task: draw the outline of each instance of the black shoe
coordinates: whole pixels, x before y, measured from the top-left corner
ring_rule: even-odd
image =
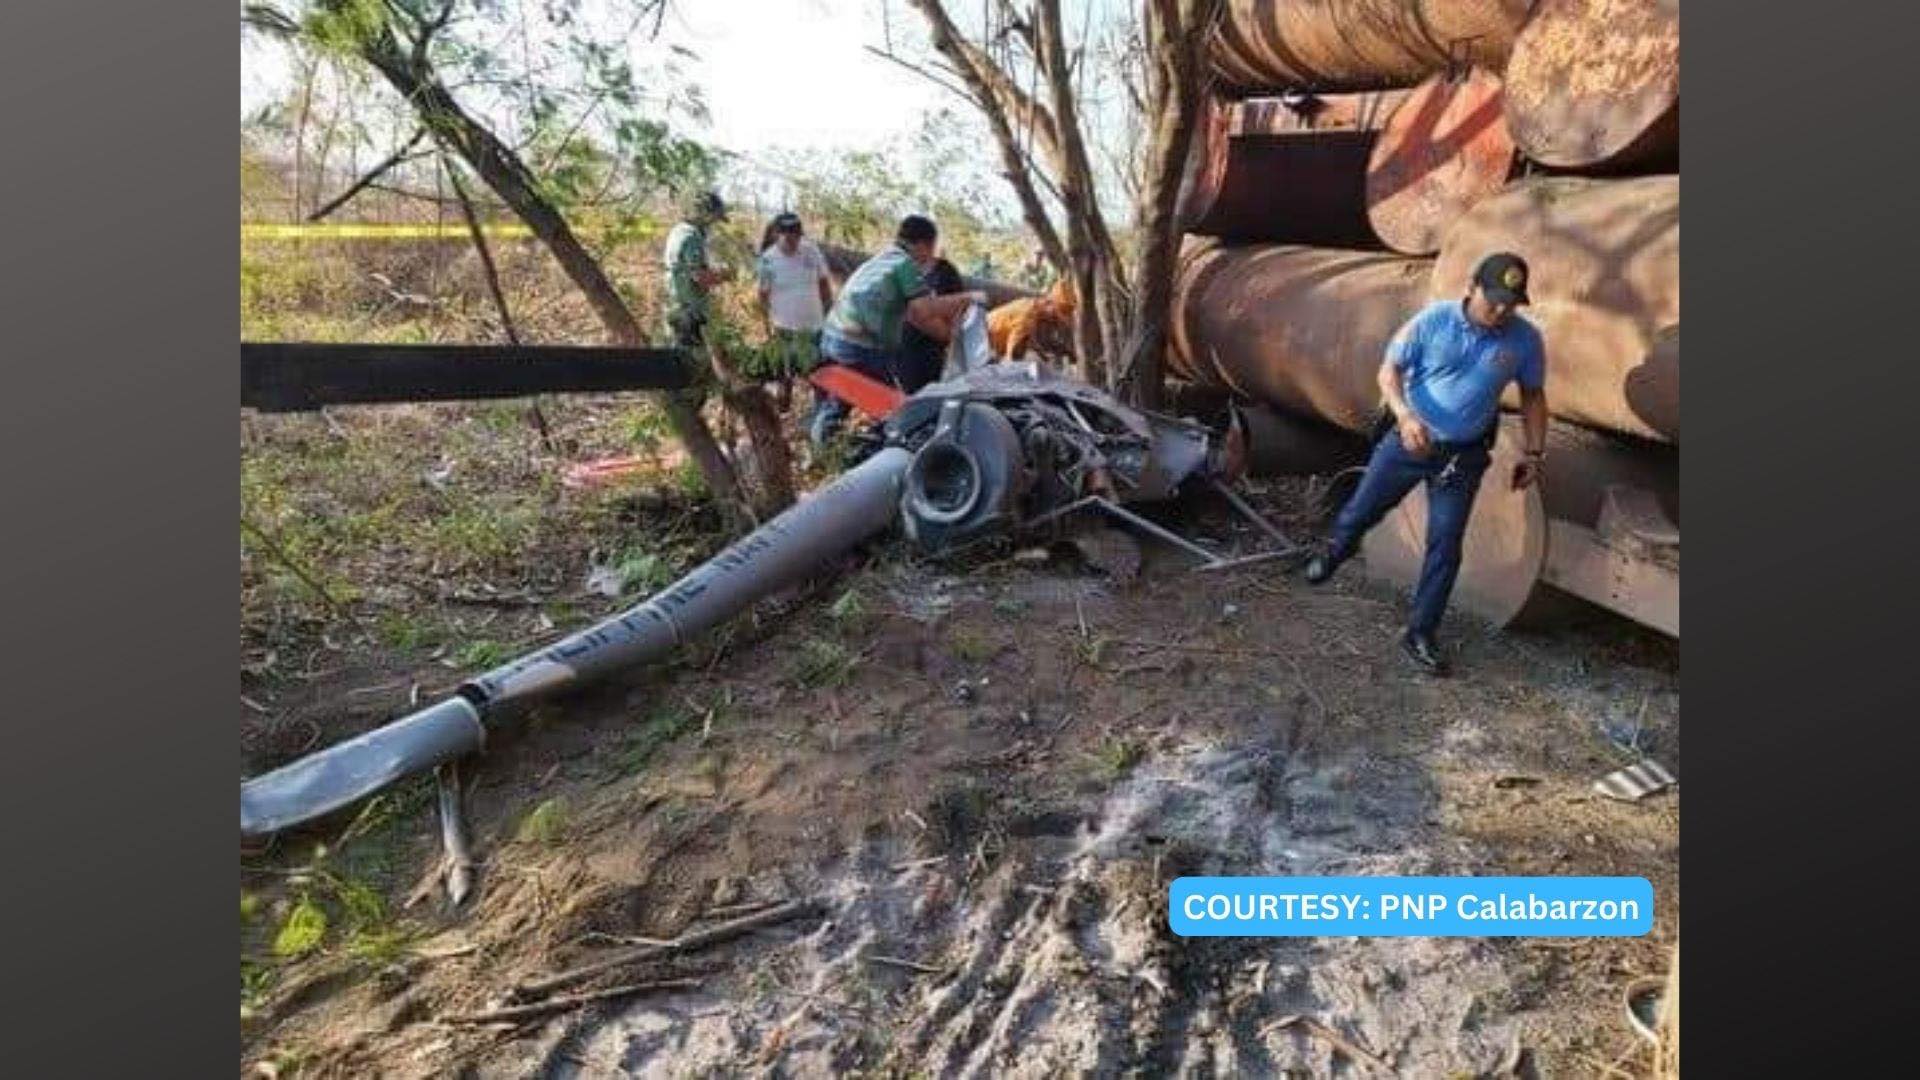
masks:
[[[1449,672],[1448,663],[1442,655],[1436,642],[1427,634],[1408,632],[1401,640],[1403,650],[1414,663],[1429,675],[1445,677]]]
[[[1305,566],[1304,577],[1309,584],[1318,585],[1327,581],[1335,571],[1336,565],[1327,554],[1321,553],[1313,556]]]

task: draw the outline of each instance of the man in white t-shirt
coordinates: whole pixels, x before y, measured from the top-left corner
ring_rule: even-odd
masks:
[[[826,260],[816,244],[804,238],[801,219],[793,212],[783,212],[773,220],[774,241],[759,256],[757,273],[759,305],[778,359],[779,375],[778,399],[782,412],[790,406],[792,377],[808,371],[818,363],[818,337],[826,312],[833,304],[832,282]]]

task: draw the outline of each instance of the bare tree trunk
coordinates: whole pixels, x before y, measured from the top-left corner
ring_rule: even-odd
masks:
[[[305,134],[311,108],[313,85],[318,66],[318,61],[310,61],[302,70],[302,87],[300,103],[296,118],[294,134],[294,157],[292,169],[292,205],[289,221],[298,222],[301,216],[305,151]]]
[[[1071,67],[1064,41],[1059,0],[1037,0],[1031,38],[1040,70],[1048,81],[1061,152],[1060,175],[1062,194],[1071,224],[1069,242],[1078,295],[1075,334],[1082,372],[1091,382],[1104,383],[1111,370],[1107,346],[1124,328],[1127,321],[1122,262],[1101,210],[1091,161],[1081,129]]]
[[[927,20],[933,47],[947,59],[966,84],[975,103],[988,122],[1001,157],[1004,176],[1015,191],[1026,223],[1050,261],[1062,269],[1071,265],[1069,253],[1040,198],[1009,117],[1010,103],[1026,101],[1026,114],[1017,114],[1021,120],[1030,120],[1045,139],[1051,140],[1051,117],[1047,117],[1043,126],[1037,106],[980,50],[963,37],[938,0],[908,0]]]
[[[745,425],[758,467],[758,489],[752,501],[753,510],[761,521],[792,505],[795,500],[791,454],[778,412],[771,398],[762,387],[741,377],[721,350],[707,343],[708,357],[726,405]]]
[[[455,170],[449,166],[447,172],[481,264],[485,281],[501,321],[503,334],[511,345],[521,344],[485,234],[465,187]],[[554,449],[550,428],[537,396],[528,408],[528,418],[539,434],[543,448],[551,453]]]
[[[1207,80],[1203,58],[1204,44],[1222,8],[1222,0],[1147,0],[1148,51],[1153,64],[1149,115],[1154,118],[1147,159],[1149,170],[1140,220],[1140,245],[1134,277],[1134,318],[1131,332],[1120,352],[1112,385],[1121,398],[1141,408],[1160,409],[1164,390],[1163,361],[1172,315],[1173,279],[1179,252],[1180,231],[1176,213],[1179,190],[1201,115]]]
[[[565,219],[539,191],[538,180],[515,153],[460,106],[419,49],[410,56],[391,33],[382,31],[360,47],[360,54],[412,107],[437,140],[453,149],[540,239],[584,296],[616,343],[644,345],[645,334],[596,259],[582,246]],[[670,392],[661,396],[667,419],[734,527],[743,521],[747,505],[738,477],[691,399]]]

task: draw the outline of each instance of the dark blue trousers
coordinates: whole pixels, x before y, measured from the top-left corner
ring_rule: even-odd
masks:
[[[1329,557],[1336,566],[1352,555],[1363,537],[1419,483],[1427,484],[1428,517],[1425,554],[1408,621],[1409,631],[1429,635],[1437,629],[1455,583],[1462,558],[1462,544],[1474,500],[1491,455],[1487,442],[1436,443],[1425,457],[1416,457],[1405,449],[1396,430],[1389,430],[1376,444],[1358,488],[1339,513],[1332,531]]]

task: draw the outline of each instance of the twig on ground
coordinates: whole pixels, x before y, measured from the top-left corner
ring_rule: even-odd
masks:
[[[406,688],[409,684],[407,680],[402,680],[397,682],[359,688],[347,691],[345,697],[352,697],[380,693]]]
[[[943,855],[895,864],[890,868],[893,872],[898,873],[943,863],[947,860],[948,856]]]
[[[1323,715],[1331,715],[1331,710],[1324,700],[1312,686],[1298,662],[1290,653],[1275,649],[1255,649],[1205,645],[1177,642],[1158,642],[1135,639],[1107,639],[1117,645],[1146,649],[1161,649],[1280,659],[1289,666],[1299,687],[1320,710]]]
[[[717,906],[702,913],[701,919],[729,919],[757,913],[778,906],[782,901],[756,901]]]
[[[640,946],[659,947],[671,944],[671,940],[629,935],[616,935],[596,931],[584,934],[578,939],[581,944],[600,943],[627,946]]]
[[[1268,1033],[1294,1026],[1301,1026],[1325,1039],[1336,1048],[1354,1060],[1377,1068],[1390,1075],[1397,1075],[1397,1071],[1390,1064],[1346,1037],[1329,1025],[1313,1018],[1290,1013],[1260,1028],[1258,1036],[1264,1038]]]
[[[441,1023],[462,1025],[518,1022],[608,999],[654,990],[698,988],[702,982],[697,979],[673,979],[633,984],[600,990],[556,997],[533,1003],[468,1014],[458,1014],[441,1017]]]
[[[929,974],[942,974],[946,969],[920,963],[900,958],[876,954],[865,954],[864,959],[873,963],[902,968]]]
[[[637,963],[693,951],[740,937],[758,929],[819,912],[822,906],[818,900],[809,898],[787,902],[775,908],[684,935],[671,941],[656,945],[643,945],[618,955],[515,987],[510,996],[522,999],[535,997],[574,985],[599,975]]]
[[[243,513],[240,520],[241,528],[255,538],[271,557],[289,570],[330,608],[357,631],[365,633],[358,620],[349,609],[322,586],[304,567],[291,557],[275,539],[254,523]]]

